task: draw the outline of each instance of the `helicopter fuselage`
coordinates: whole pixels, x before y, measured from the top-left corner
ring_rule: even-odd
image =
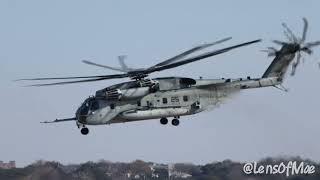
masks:
[[[119,84],[97,91],[96,95],[87,99],[79,109],[76,115],[79,118],[78,123],[89,125],[98,125],[129,122],[133,121],[153,119],[173,117],[178,118],[182,116],[195,114],[211,108],[217,107],[231,97],[244,89],[272,86],[278,85],[280,82],[276,77],[252,79],[248,77],[244,79],[194,79],[178,77],[168,77],[166,78],[159,78],[151,80],[153,82],[143,86],[139,81],[133,81]],[[85,113],[81,115],[81,109],[88,109]]]

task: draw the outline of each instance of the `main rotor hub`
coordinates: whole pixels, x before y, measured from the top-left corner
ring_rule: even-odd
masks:
[[[143,72],[131,71],[133,72],[128,72],[129,78],[133,80],[139,80],[143,79],[149,75],[147,74],[146,74]]]

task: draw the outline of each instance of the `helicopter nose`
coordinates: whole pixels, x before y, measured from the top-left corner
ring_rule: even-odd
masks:
[[[78,122],[83,123],[81,124],[86,124],[87,122],[87,116],[82,115],[78,116],[77,120],[78,118]]]

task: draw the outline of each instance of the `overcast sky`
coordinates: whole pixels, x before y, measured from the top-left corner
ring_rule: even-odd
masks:
[[[72,117],[83,100],[97,90],[124,81],[116,80],[74,85],[43,87],[20,87],[26,84],[11,81],[17,78],[59,76],[110,74],[115,72],[82,64],[81,60],[86,59],[109,65],[118,66],[116,56],[124,54],[128,55],[127,63],[134,67],[147,67],[196,45],[232,36],[232,40],[213,48],[219,48],[259,38],[264,39],[262,43],[243,48],[196,63],[154,74],[151,77],[166,76],[177,76],[213,78],[230,77],[238,78],[247,76],[260,77],[272,60],[259,50],[275,45],[269,42],[273,39],[285,40],[281,22],[287,22],[297,35],[301,35],[303,16],[311,23],[307,40],[319,40],[320,25],[319,20],[319,10],[320,4],[319,0],[300,1],[280,0],[258,1],[254,0],[238,1],[214,1],[210,0],[196,1],[173,0],[161,1],[115,1],[57,0],[53,1],[33,0],[1,0],[0,5],[0,103],[0,161],[16,160],[18,165],[22,166],[40,159],[59,161],[63,163],[75,163],[104,159],[114,161],[131,161],[137,159],[167,163],[174,162],[190,162],[201,164],[228,159],[239,161],[252,161],[271,156],[298,156],[320,161],[320,145],[317,139],[320,135],[319,102],[319,78],[320,72],[317,66],[320,49],[316,49],[313,55],[306,58],[306,62],[299,67],[296,76],[287,78],[283,85],[291,90],[287,93],[271,88],[247,90],[219,108],[212,111],[181,118],[181,124],[177,127],[160,125],[159,120],[155,120],[105,126],[90,126],[90,133],[87,137],[81,135],[74,122],[54,124],[40,124],[41,121]]]

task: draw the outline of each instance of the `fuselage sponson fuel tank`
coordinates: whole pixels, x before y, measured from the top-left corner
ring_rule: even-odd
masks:
[[[102,98],[108,100],[114,101],[121,100],[132,100],[141,98],[149,94],[149,93],[153,93],[160,90],[169,90],[185,88],[189,87],[192,85],[197,84],[195,80],[190,78],[172,77],[166,77],[164,78],[148,79],[141,81],[132,81],[118,84],[96,91],[96,97]]]

